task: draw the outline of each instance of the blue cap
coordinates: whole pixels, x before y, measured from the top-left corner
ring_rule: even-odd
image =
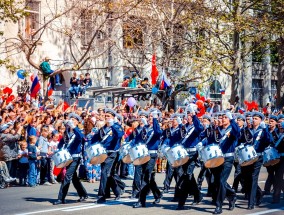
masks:
[[[2,132],[9,128],[12,124],[13,126],[13,123],[9,122],[10,123],[3,124],[0,128],[0,132]]]
[[[277,123],[278,119],[277,116],[273,115],[269,115],[269,119],[272,119],[276,121]]]
[[[175,113],[170,116],[171,119],[176,118],[178,117],[183,118],[183,114],[181,114]]]
[[[208,115],[204,115],[203,114],[202,119],[205,119],[209,121],[210,123],[211,121],[211,117]]]
[[[149,112],[145,111],[139,111],[138,114],[138,116],[143,116],[148,117],[149,116]]]
[[[284,119],[284,114],[279,114],[277,118],[278,120],[283,119]]]
[[[117,113],[116,112],[116,116],[119,121],[122,122],[123,118],[122,115],[121,115]]]
[[[150,108],[149,111],[150,113],[149,114],[152,112],[157,111],[158,116],[161,117],[162,115],[161,111],[159,109],[155,108]]]
[[[104,112],[112,115],[112,116],[116,116],[116,112],[112,109],[108,108],[106,108],[105,107]]]
[[[252,114],[254,113],[250,112],[245,112],[244,115],[246,117],[252,117]]]
[[[74,118],[78,121],[81,122],[82,120],[80,116],[74,113],[70,113],[68,116],[68,118]]]
[[[240,119],[244,121],[245,121],[245,116],[241,114],[237,114],[236,117],[236,119]]]
[[[252,112],[252,117],[255,117],[256,116],[262,119],[263,121],[265,118],[265,117],[261,112],[255,111],[256,112]]]

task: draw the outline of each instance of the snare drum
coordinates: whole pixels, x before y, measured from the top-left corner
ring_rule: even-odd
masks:
[[[204,164],[206,168],[214,168],[219,166],[223,164],[224,162],[224,157],[222,151],[219,146],[220,145],[215,144],[211,144],[202,148],[201,152],[200,150],[202,160],[204,161]]]
[[[62,168],[68,166],[73,160],[73,159],[70,153],[65,149],[62,149],[58,151],[52,156],[52,158],[56,167],[58,168]]]
[[[150,156],[148,150],[148,149],[145,144],[139,143],[129,149],[129,151],[130,157],[133,162],[134,165],[141,165],[149,161],[150,160]]]
[[[242,166],[246,166],[250,165],[254,163],[258,160],[258,156],[253,146],[247,145],[248,146],[240,145],[236,150],[236,154],[240,165]]]
[[[267,167],[268,166],[272,166],[280,162],[280,156],[278,152],[275,148],[269,146],[269,147],[266,148],[263,155],[263,166]]]
[[[96,164],[100,164],[104,162],[107,157],[107,153],[105,148],[104,148],[102,144],[98,143],[90,146],[86,149],[87,157],[88,157],[90,161],[89,161],[90,163],[95,165]]]
[[[158,157],[161,158],[165,158],[167,153],[167,152],[170,148],[167,144],[163,144],[159,146],[158,153]]]
[[[173,166],[171,167],[177,167],[182,165],[186,163],[189,159],[188,153],[187,152],[183,145],[177,144],[174,145],[166,151],[166,157],[171,165]]]
[[[130,147],[131,149],[130,142],[126,143],[124,143],[120,148],[119,150],[120,156],[121,157],[123,162],[129,164],[127,163],[131,163],[132,162],[129,152]]]

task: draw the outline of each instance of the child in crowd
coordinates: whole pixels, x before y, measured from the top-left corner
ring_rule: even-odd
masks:
[[[27,184],[27,179],[29,167],[28,153],[27,144],[25,141],[21,141],[20,143],[19,141],[20,149],[18,150],[19,166],[19,184],[22,186],[26,186]]]
[[[59,135],[58,131],[54,130],[51,134],[48,148],[48,158],[50,158],[49,167],[49,172],[51,180],[51,183],[54,184],[56,183],[56,180],[55,180],[53,172],[54,168],[54,161],[51,159],[53,155],[57,149],[57,148],[59,141]]]
[[[29,163],[28,180],[28,185],[31,187],[35,187],[37,183],[37,160],[41,159],[40,158],[40,156],[38,156],[38,152],[39,153],[36,146],[35,145],[37,141],[37,140],[36,136],[31,135],[29,138],[28,156]]]
[[[85,94],[86,88],[85,89],[86,83],[85,82],[85,78],[83,74],[82,73],[79,77],[79,96],[83,96],[81,95]]]

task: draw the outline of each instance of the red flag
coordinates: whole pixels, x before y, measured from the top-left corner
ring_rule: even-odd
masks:
[[[159,74],[156,64],[156,56],[157,55],[153,54],[152,59],[152,69],[151,73],[152,85],[155,85],[157,83],[157,79]]]
[[[67,111],[65,110],[68,109],[70,106],[65,100],[63,106],[63,111]]]

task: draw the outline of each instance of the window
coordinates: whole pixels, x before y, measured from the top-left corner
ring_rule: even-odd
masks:
[[[210,98],[213,99],[221,99],[222,97],[222,95],[220,91],[222,88],[220,82],[218,80],[214,80],[210,86]]]
[[[35,32],[39,29],[40,17],[40,2],[38,1],[26,1],[26,12],[29,14],[25,16],[25,35],[24,35],[26,39],[30,39],[30,40],[38,38],[39,34],[35,35],[34,36]]]
[[[257,102],[259,104],[263,104],[263,83],[262,79],[252,79],[252,100]]]

